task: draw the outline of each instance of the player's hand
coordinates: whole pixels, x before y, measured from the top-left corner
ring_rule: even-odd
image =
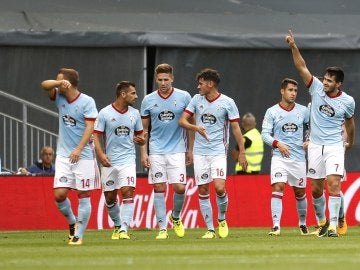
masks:
[[[145,144],[146,142],[146,135],[145,133],[140,135],[135,135],[133,138],[133,142],[136,144],[141,146]]]
[[[71,163],[77,163],[80,158],[81,152],[81,150],[77,148],[75,148],[71,153],[69,157],[70,164]]]
[[[187,153],[186,151],[186,159],[185,163],[187,167],[188,166],[192,164],[193,162],[193,153],[188,151]]]
[[[142,155],[141,156],[141,164],[144,165],[142,166],[146,168],[150,168],[150,163],[148,154],[144,154]]]
[[[285,41],[291,46],[293,46],[295,44],[295,40],[293,34],[291,30],[290,29],[287,36],[286,34]]]
[[[71,87],[71,83],[67,80],[61,80],[61,85],[60,86],[65,89],[69,89]]]
[[[305,141],[304,143],[303,141],[303,148],[306,152],[307,151],[309,143],[309,141]]]
[[[205,128],[201,126],[197,126],[197,130],[196,131],[208,141],[209,141],[208,134],[207,136],[206,130]]]
[[[102,165],[102,166],[106,167],[110,167],[111,166],[111,162],[109,158],[106,154],[102,154],[100,155],[99,156],[99,160]]]
[[[246,171],[248,164],[248,163],[246,159],[245,153],[243,151],[241,154],[240,152],[238,157],[239,165],[242,167],[243,171]]]
[[[286,147],[288,146],[280,142],[278,142],[277,147],[278,148],[280,152],[283,157],[288,158],[290,157],[290,152],[288,147]]]

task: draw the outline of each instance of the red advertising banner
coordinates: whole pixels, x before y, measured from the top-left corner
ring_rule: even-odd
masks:
[[[15,230],[60,229],[67,228],[66,220],[57,209],[54,201],[52,188],[53,182],[52,177],[20,176],[0,176],[0,230]],[[272,227],[270,206],[271,190],[269,175],[252,175],[250,176],[229,176],[226,183],[229,200],[229,205],[227,215],[227,220],[230,227]],[[147,178],[138,178],[135,199],[135,208],[131,228],[156,228],[156,223],[153,200],[152,186],[147,183]],[[348,225],[357,225],[360,221],[360,173],[348,173],[346,182],[341,185],[344,194],[346,215]],[[187,184],[187,194],[182,215],[183,222],[186,228],[192,228],[205,227],[199,208],[197,187],[193,178],[189,177]],[[101,229],[110,228],[114,225],[108,216],[101,190],[94,190],[91,198],[92,206],[92,212],[88,229]],[[295,200],[292,188],[287,185],[283,199],[282,226],[297,226],[298,221]],[[315,218],[311,200],[310,184],[307,189],[308,207],[308,215],[307,222],[309,226],[315,225]],[[168,216],[172,208],[173,188],[169,187],[166,194]],[[70,192],[70,198],[74,211],[77,212],[77,197],[75,192]],[[214,221],[217,220],[217,208],[215,202],[215,194],[212,188],[211,199],[213,203]]]

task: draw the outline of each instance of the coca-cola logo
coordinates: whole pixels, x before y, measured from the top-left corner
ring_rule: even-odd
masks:
[[[355,219],[358,222],[360,222],[360,178],[357,178],[346,190],[344,193],[344,212],[348,214],[345,215],[349,215],[349,213],[354,213]],[[355,207],[354,211],[348,211],[351,207]]]
[[[130,224],[130,228],[157,228],[157,223],[154,208],[154,195],[152,190],[151,194],[136,194],[134,197],[134,211],[132,220]],[[185,228],[196,228],[199,211],[198,208],[197,196],[194,196],[198,191],[194,178],[188,178],[186,186],[186,196],[181,214],[181,218]],[[113,222],[107,213],[104,194],[102,194],[100,198],[98,206],[97,223],[98,229],[109,228],[114,226]],[[172,212],[171,207],[167,212],[167,222],[170,228],[172,225],[169,220],[169,216]],[[166,188],[165,201],[167,201],[169,196],[169,188]],[[117,199],[120,203],[121,201],[119,197]]]

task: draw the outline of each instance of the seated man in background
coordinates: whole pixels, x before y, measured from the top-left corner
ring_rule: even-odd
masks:
[[[41,149],[40,154],[40,160],[37,161],[32,165],[26,168],[24,168],[20,167],[18,170],[18,174],[27,175],[31,174],[44,175],[54,175],[55,171],[55,169],[52,162],[53,162],[54,158],[54,151],[52,147],[48,146],[45,146]]]

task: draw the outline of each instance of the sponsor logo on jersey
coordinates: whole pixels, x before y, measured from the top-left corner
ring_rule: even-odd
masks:
[[[202,123],[207,124],[208,124],[212,125],[216,123],[216,117],[213,115],[209,113],[205,114],[204,113],[201,117],[201,119]]]
[[[330,117],[333,117],[335,115],[335,111],[331,106],[327,105],[322,105],[319,107],[319,111],[324,114]]]
[[[127,127],[122,125],[120,126],[115,129],[115,135],[120,136],[128,136],[130,133],[130,129]]]
[[[158,116],[158,119],[161,121],[170,121],[174,119],[175,119],[175,114],[172,112],[167,110],[163,110],[165,111],[160,112]]]
[[[70,116],[69,115],[65,115],[63,116],[62,117],[63,121],[65,125],[70,126],[76,126],[76,120]]]
[[[282,131],[285,132],[296,132],[298,130],[298,126],[294,123],[287,123],[282,126]]]

